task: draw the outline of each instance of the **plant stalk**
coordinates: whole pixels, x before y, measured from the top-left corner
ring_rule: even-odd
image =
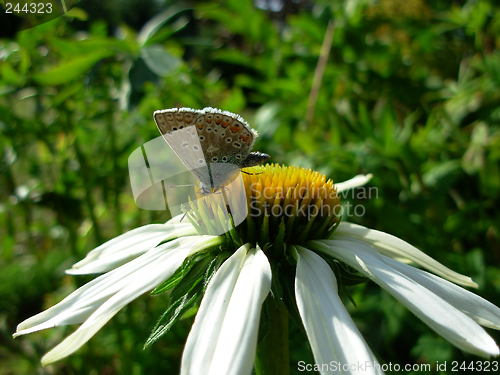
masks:
[[[255,362],[255,369],[256,375],[289,375],[289,354],[288,331],[288,313],[284,303],[281,303],[279,310],[274,301],[270,299],[268,304],[269,322],[269,329],[266,335],[258,345]]]

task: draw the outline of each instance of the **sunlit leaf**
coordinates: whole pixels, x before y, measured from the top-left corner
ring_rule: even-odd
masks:
[[[113,55],[115,51],[109,50],[103,50],[90,54],[80,56],[72,60],[64,62],[48,71],[36,73],[32,77],[38,84],[47,86],[50,85],[57,85],[65,83],[74,79],[86,72],[102,59]]]
[[[182,64],[182,60],[166,51],[162,46],[157,44],[145,47],[141,49],[141,56],[148,67],[152,71],[159,76],[166,76],[174,74]]]

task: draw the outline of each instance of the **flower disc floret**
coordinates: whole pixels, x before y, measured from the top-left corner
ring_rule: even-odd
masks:
[[[309,240],[328,237],[340,221],[340,199],[333,181],[322,174],[309,169],[268,164],[263,166],[247,168],[242,171],[240,179],[236,178],[232,182],[209,195],[198,195],[196,201],[191,202],[188,214],[191,222],[204,234],[225,234],[233,239],[236,246],[245,243],[259,244],[266,248],[273,247],[275,251],[281,252],[284,248],[284,244],[302,244]],[[241,217],[245,220],[235,220]]]

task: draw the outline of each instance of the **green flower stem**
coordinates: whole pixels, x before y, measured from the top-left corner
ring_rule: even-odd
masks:
[[[288,332],[288,313],[283,302],[279,309],[271,298],[268,302],[269,325],[269,329],[262,341],[258,344],[255,362],[255,369],[256,375],[287,375],[290,373],[289,368],[289,355]]]

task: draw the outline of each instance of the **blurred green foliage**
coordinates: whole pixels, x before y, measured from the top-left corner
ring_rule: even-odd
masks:
[[[125,1],[99,2],[82,1],[65,16],[0,40],[0,247],[0,374],[176,374],[192,317],[180,321],[165,337],[143,352],[142,346],[165,307],[163,298],[143,296],[122,311],[75,355],[41,370],[39,358],[76,327],[57,328],[12,340],[16,324],[57,302],[92,277],[65,276],[63,271],[100,243],[137,226],[169,219],[165,212],[144,211],[136,208],[128,181],[127,158],[134,149],[159,135],[151,118],[154,110],[179,106],[198,108],[213,106],[239,113],[261,133],[256,148],[271,155],[271,162],[314,168],[341,182],[359,173],[373,173],[378,195],[365,200],[350,195],[351,204],[364,204],[366,215],[346,219],[399,236],[456,271],[472,276],[479,285],[478,294],[500,306],[500,15],[495,1],[351,0],[286,2],[287,6],[276,12],[257,8],[250,0],[231,0],[223,2]],[[346,301],[354,319],[377,355],[384,361],[398,364],[479,359],[460,352],[433,332],[376,285],[366,283],[350,289],[357,307]],[[310,99],[312,84],[329,20],[333,20],[333,40],[316,101]],[[298,328],[291,326],[291,369],[297,374],[297,361],[313,362],[306,340]],[[499,344],[500,335],[489,330]],[[315,116],[307,120],[308,109]]]

